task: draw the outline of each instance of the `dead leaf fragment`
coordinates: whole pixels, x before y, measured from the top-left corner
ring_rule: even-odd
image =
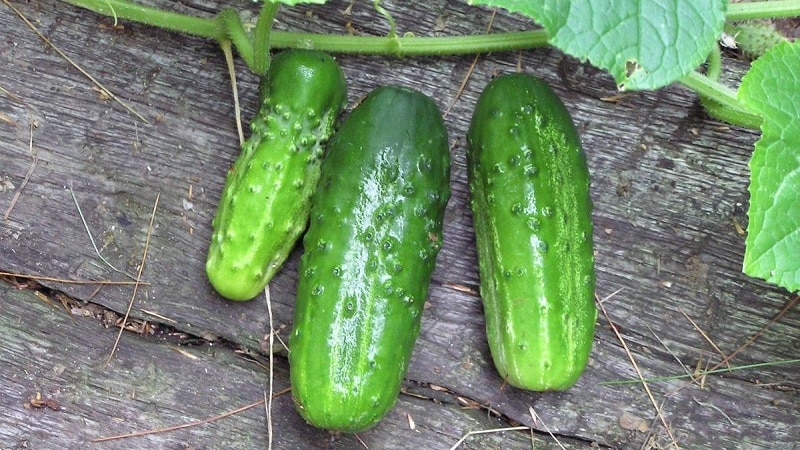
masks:
[[[41,393],[37,391],[36,395],[25,402],[24,407],[27,409],[37,409],[48,408],[54,411],[60,411],[61,407],[59,403],[54,399],[42,397]]]
[[[619,423],[620,427],[626,430],[642,432],[643,433],[649,431],[650,427],[647,421],[644,419],[627,412],[623,412],[619,418]]]

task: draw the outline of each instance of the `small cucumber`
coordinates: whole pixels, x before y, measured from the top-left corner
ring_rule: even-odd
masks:
[[[345,432],[359,432],[374,426],[388,411],[396,401],[420,327],[420,320],[437,254],[441,247],[444,210],[450,195],[449,182],[450,159],[447,135],[441,114],[433,100],[419,92],[402,87],[386,86],[372,91],[352,112],[332,139],[329,152],[324,162],[318,191],[314,194],[309,227],[303,241],[304,253],[301,259],[294,326],[290,339],[290,375],[294,400],[299,413],[315,427]]]
[[[589,174],[577,131],[565,106],[546,83],[529,75],[511,74],[498,77],[488,84],[478,100],[468,134],[468,174],[480,273],[480,291],[484,306],[488,341],[497,371],[511,386],[538,391],[567,389],[575,383],[587,364],[592,345],[597,311],[594,301],[594,268]]]
[[[322,52],[306,50],[290,50],[277,54],[272,61],[270,71],[261,88],[262,102],[258,113],[251,124],[251,135],[243,145],[241,153],[228,173],[213,226],[213,234],[207,258],[206,271],[209,280],[220,295],[232,300],[249,300],[259,294],[281,266],[307,225],[311,196],[317,185],[324,144],[332,134],[335,122],[346,102],[346,83],[341,69],[330,56]]]

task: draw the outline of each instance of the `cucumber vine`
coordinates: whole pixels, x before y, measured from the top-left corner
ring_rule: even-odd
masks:
[[[478,35],[427,37],[398,36],[392,15],[375,0],[374,7],[390,23],[391,31],[387,36],[358,36],[310,33],[270,30],[271,24],[280,3],[264,2],[253,33],[246,32],[237,11],[229,8],[219,12],[215,18],[204,18],[177,13],[138,4],[130,0],[63,0],[68,3],[119,19],[129,20],[174,31],[222,41],[231,41],[246,64],[256,74],[263,75],[268,67],[268,48],[304,47],[334,53],[384,55],[393,57],[469,54],[529,49],[548,45],[548,32],[540,29],[525,31]],[[699,94],[707,111],[716,118],[748,128],[758,128],[761,122],[760,116],[747,109],[736,97],[736,92],[718,81],[716,74],[703,75],[696,71],[677,81]],[[778,1],[760,1],[729,4],[726,19],[729,23],[757,19],[800,16],[800,0],[782,0]],[[716,55],[711,54],[709,62],[712,66],[718,57],[718,49]]]

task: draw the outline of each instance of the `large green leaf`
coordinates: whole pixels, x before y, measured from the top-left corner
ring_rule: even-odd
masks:
[[[764,116],[761,139],[757,142],[750,164],[751,170],[749,220],[743,271],[748,275],[764,279],[794,292],[800,290],[800,41],[791,44],[787,42],[778,45],[756,60],[743,79],[738,96],[741,101]]]
[[[546,29],[551,37],[550,42],[565,52],[609,71],[622,89],[632,90],[655,89],[669,84],[683,77],[703,63],[722,31],[727,1],[721,0],[469,0],[469,3],[500,7],[532,17]]]

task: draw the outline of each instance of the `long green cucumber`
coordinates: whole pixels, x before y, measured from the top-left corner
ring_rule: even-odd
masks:
[[[597,311],[594,301],[595,284],[589,173],[577,131],[565,106],[546,83],[530,75],[511,74],[495,78],[486,86],[477,103],[468,134],[468,176],[479,262],[480,290],[485,312],[487,337],[494,363],[500,375],[512,386],[538,391],[567,389],[577,381],[587,364],[592,345]]]
[[[289,361],[293,396],[299,414],[316,427],[347,432],[358,432],[372,427],[387,413],[396,401],[420,327],[420,320],[437,254],[441,247],[443,214],[450,195],[449,180],[450,157],[446,131],[440,111],[432,99],[416,91],[400,87],[389,86],[375,89],[354,109],[331,140],[329,152],[323,164],[319,190],[314,194],[309,228],[303,240],[304,252],[301,260],[294,326],[290,339]]]
[[[272,61],[270,71],[261,86],[262,103],[251,125],[251,135],[243,145],[241,153],[228,173],[213,226],[213,233],[207,257],[206,272],[209,280],[220,295],[232,300],[248,300],[259,294],[280,268],[307,225],[311,196],[317,185],[325,143],[332,134],[335,122],[346,102],[346,83],[341,69],[330,56],[322,52],[306,50],[290,50],[277,54]]]

